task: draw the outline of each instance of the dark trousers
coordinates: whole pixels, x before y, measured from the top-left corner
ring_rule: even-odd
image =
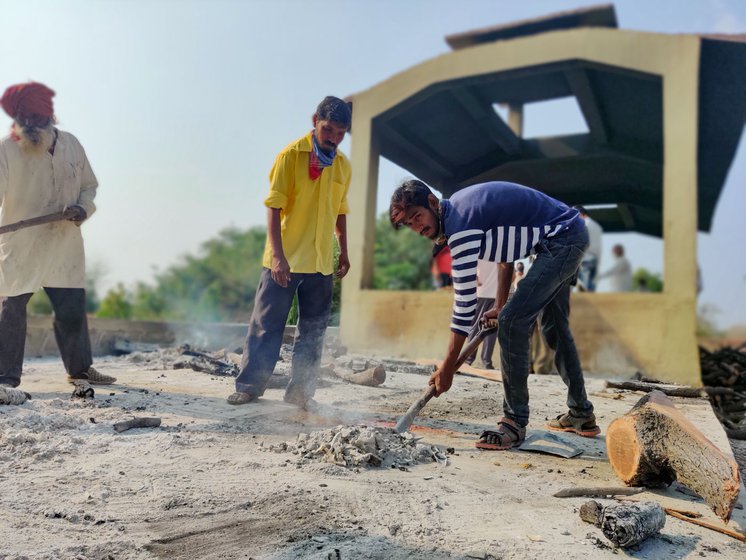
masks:
[[[481,360],[485,367],[493,367],[492,358],[498,334],[494,332],[484,337],[481,346]],[[475,322],[478,322],[483,314],[494,307],[495,298],[478,298],[475,313]],[[478,327],[467,337],[467,343],[471,341],[477,333]],[[465,361],[470,365],[475,361],[476,353]]]
[[[54,313],[53,325],[56,340],[67,375],[76,376],[87,371],[93,363],[85,307],[85,290],[78,288],[44,288],[50,300]],[[20,384],[25,346],[27,322],[27,304],[33,293],[0,298],[0,383],[16,387]]]
[[[291,280],[286,288],[281,287],[272,279],[270,270],[264,268],[261,274],[243,353],[241,370],[236,381],[236,390],[261,397],[278,360],[285,326],[295,293],[297,292],[299,315],[292,357],[292,377],[285,393],[311,398],[315,392],[324,336],[328,322],[331,306],[333,280],[332,275],[292,273]]]
[[[567,404],[571,412],[578,416],[585,416],[593,412],[593,406],[587,398],[583,376],[577,352],[569,325],[569,301],[571,288],[588,241],[588,233],[584,229],[577,232],[560,234],[556,237],[545,240],[539,245],[535,262],[499,315],[498,339],[500,346],[504,394],[503,407],[505,416],[524,426],[528,424],[529,414],[528,374],[529,370],[529,335],[539,313],[543,311],[541,324],[542,332],[549,347],[555,351],[555,364],[562,379],[568,388]]]

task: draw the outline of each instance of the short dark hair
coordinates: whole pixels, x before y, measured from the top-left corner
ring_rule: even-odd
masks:
[[[349,129],[351,125],[351,110],[348,104],[343,100],[333,96],[327,96],[318,105],[315,115],[319,119],[337,123]]]
[[[588,215],[588,213],[586,209],[581,205],[576,205],[572,207],[577,210],[580,214],[584,215]]]
[[[395,190],[392,196],[390,204],[389,215],[392,226],[396,229],[400,229],[404,225],[401,220],[394,217],[407,212],[410,207],[417,206],[429,208],[429,196],[433,193],[425,183],[417,179],[410,179],[402,182]]]

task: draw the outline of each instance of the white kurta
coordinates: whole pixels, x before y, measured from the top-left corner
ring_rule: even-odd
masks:
[[[88,218],[94,213],[97,181],[80,142],[72,134],[59,130],[54,153],[27,154],[9,137],[0,140],[0,226],[62,210],[67,206],[78,204],[86,210]],[[0,235],[0,296],[13,296],[38,291],[41,287],[85,288],[85,263],[83,241],[80,228],[70,221],[61,221],[28,228]]]

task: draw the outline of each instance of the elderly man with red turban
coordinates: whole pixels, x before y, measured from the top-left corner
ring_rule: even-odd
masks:
[[[29,395],[20,389],[26,332],[26,305],[33,293],[43,288],[49,297],[54,311],[54,332],[68,378],[73,383],[112,384],[117,380],[92,368],[92,357],[85,308],[85,265],[83,241],[80,226],[95,210],[94,200],[97,182],[83,148],[75,136],[56,128],[52,100],[54,92],[43,84],[31,82],[8,87],[0,100],[0,105],[13,120],[10,135],[0,140],[0,226],[43,215],[63,211],[64,220],[0,234],[0,404],[21,404]]]

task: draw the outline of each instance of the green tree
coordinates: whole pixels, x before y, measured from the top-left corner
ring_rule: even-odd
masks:
[[[248,230],[227,229],[219,233],[217,237],[202,244],[197,254],[187,254],[176,264],[157,274],[154,283],[138,283],[130,292],[120,285],[105,295],[97,316],[129,318],[141,320],[206,321],[227,321],[246,322],[250,316],[261,271],[266,235],[264,227],[256,227]],[[379,289],[413,289],[426,290],[431,288],[430,268],[432,244],[409,230],[396,231],[391,228],[385,213],[378,220],[374,260],[375,264],[374,286]],[[334,279],[330,324],[339,324],[341,281]],[[297,303],[287,319],[290,324],[297,322]],[[335,243],[335,270],[338,257],[338,248]],[[353,262],[352,266],[361,266],[360,262]]]
[[[636,291],[659,292],[663,292],[663,280],[660,273],[653,273],[642,267],[636,270],[633,275],[633,289]]]
[[[184,321],[246,321],[253,306],[254,296],[262,267],[262,259],[266,234],[264,228],[257,227],[244,231],[232,227],[220,232],[217,238],[209,240],[202,244],[198,255],[187,255],[177,264],[168,268],[156,276],[155,285],[138,284],[132,297],[134,319],[154,319]]]
[[[32,295],[27,305],[27,310],[30,315],[51,315],[53,311],[49,298],[43,290],[39,290]]]
[[[127,319],[131,319],[132,315],[133,307],[128,293],[122,284],[118,284],[115,288],[109,290],[102,301],[96,316],[104,318]]]
[[[382,213],[379,217],[376,224],[376,237],[374,253],[374,264],[373,285],[374,289],[393,290],[427,290],[432,289],[431,271],[432,251],[433,246],[431,241],[406,228],[397,231],[392,228],[389,220],[388,213]]]

